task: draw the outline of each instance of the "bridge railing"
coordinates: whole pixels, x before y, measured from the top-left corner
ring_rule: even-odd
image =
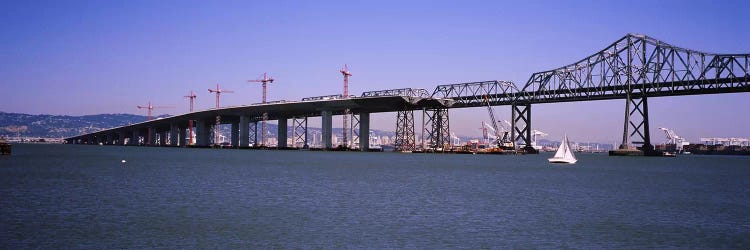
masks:
[[[390,96],[418,97],[425,98],[431,97],[428,91],[424,89],[404,88],[399,89],[391,89],[387,90],[371,91],[363,92],[362,97]]]
[[[329,95],[310,97],[306,97],[301,99],[301,101],[312,101],[329,100],[344,99],[344,95],[340,94],[336,94],[334,95]],[[353,98],[357,96],[351,95],[350,94],[350,98]]]

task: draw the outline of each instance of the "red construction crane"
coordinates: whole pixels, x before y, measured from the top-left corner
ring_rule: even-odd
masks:
[[[147,115],[147,120],[151,120],[152,118],[152,111],[153,109],[170,108],[174,108],[170,106],[152,106],[150,100],[147,106],[136,106],[140,109],[146,109],[148,110]]]
[[[342,145],[347,148],[349,147],[348,140],[348,132],[349,126],[348,122],[349,109],[345,109],[344,112],[343,116],[342,137]],[[340,70],[344,78],[344,85],[343,96],[344,100],[349,98],[348,89],[348,79],[352,74],[349,72],[347,63],[344,67],[344,68]]]
[[[151,102],[149,101],[147,106],[142,106],[138,105],[137,108],[142,109],[147,109],[147,121],[150,120],[152,120],[152,111],[153,109],[170,108],[174,108],[170,106],[152,106]],[[147,136],[146,138],[151,138],[150,136],[151,130],[152,129],[148,129]],[[147,139],[145,140],[147,145],[148,144],[151,142]]]
[[[234,91],[228,90],[221,90],[218,83],[215,90],[213,89],[209,89],[207,90],[211,93],[216,93],[216,109],[220,109],[220,94],[223,93],[234,93]],[[222,118],[218,115],[217,114],[216,120],[216,124],[214,128],[214,144],[219,144],[219,137],[220,139],[219,133],[220,119]]]
[[[193,121],[191,118],[189,121],[188,133],[189,139],[189,145],[193,145],[194,144],[193,137]],[[190,100],[190,112],[192,113],[194,110],[194,99],[197,97],[193,91],[191,90],[190,94],[183,97],[191,99]]]
[[[262,83],[262,103],[266,104],[267,100],[266,101],[267,93],[267,83],[273,83],[274,80],[273,77],[268,77],[266,72],[263,73],[263,78],[261,79],[249,80],[247,81],[252,83],[257,82]],[[260,145],[263,146],[265,142],[265,138],[267,127],[266,128],[266,123],[268,118],[268,114],[267,113],[263,113],[261,125],[261,141]]]

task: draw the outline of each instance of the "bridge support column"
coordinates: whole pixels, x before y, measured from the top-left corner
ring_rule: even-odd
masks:
[[[170,124],[169,137],[169,145],[172,146],[179,146],[183,143],[180,143],[179,136],[179,127],[178,125],[173,123],[174,124]]]
[[[231,146],[235,148],[238,148],[240,145],[239,140],[240,142],[240,125],[239,121],[233,121],[231,124]]]
[[[531,133],[532,128],[531,121],[531,104],[512,104],[512,122],[511,137],[513,141],[514,146],[518,151],[519,149],[517,142],[522,140],[525,145],[521,150],[527,153],[537,154],[539,150],[537,150],[532,147],[531,138],[532,140]]]
[[[451,147],[451,141],[449,121],[449,114],[448,109],[442,108],[437,108],[435,109],[426,109],[423,111],[427,119],[426,119],[423,133],[428,137],[426,139],[429,143],[429,148],[436,149],[440,148],[444,150]]]
[[[170,136],[170,131],[168,130],[164,130],[159,133],[160,138],[160,146],[166,146],[170,145],[169,141],[168,140],[169,134]]]
[[[293,147],[301,148],[305,148],[305,149],[309,148],[307,134],[307,117],[297,118],[296,116],[293,120]]]
[[[249,124],[248,130],[249,138],[252,138],[252,143],[253,147],[259,147],[260,145],[259,141],[258,140],[258,123],[259,122],[255,121]]]
[[[245,115],[241,115],[240,118],[238,126],[239,126],[239,138],[238,143],[240,148],[247,147],[249,146],[249,116]]]
[[[195,131],[196,135],[196,141],[195,145],[200,147],[204,147],[209,146],[210,142],[210,127],[205,120],[198,120],[196,123]]]
[[[118,145],[126,145],[125,142],[126,137],[126,133],[122,131],[119,131],[118,134]]]
[[[327,149],[331,149],[332,147],[332,112],[330,111],[322,111],[321,115],[322,135],[322,144],[323,148]]]
[[[131,137],[129,141],[129,144],[135,146],[140,144],[140,133],[139,129],[136,129],[132,131]]]
[[[151,146],[155,146],[156,140],[156,133],[155,129],[151,128],[148,128],[147,131],[147,137],[148,135],[147,141],[147,145]]]
[[[288,146],[287,143],[288,133],[287,135],[288,129],[288,119],[284,118],[282,118],[278,120],[277,133],[277,148],[285,148]]]
[[[413,110],[406,110],[406,107],[397,112],[396,127],[395,140],[394,145],[396,151],[409,152],[415,150],[415,136],[414,125]]]
[[[648,106],[647,97],[643,96],[634,98],[631,95],[633,94],[628,94],[626,98],[625,116],[624,123],[623,140],[618,150],[610,151],[610,155],[658,155],[650,141],[649,121],[648,112]],[[638,141],[630,141],[635,136]],[[638,148],[632,144],[638,144],[642,147]],[[630,132],[631,127],[633,131]]]
[[[369,140],[370,132],[369,134],[370,122],[370,113],[359,113],[358,126],[359,126],[358,131],[359,149],[362,151],[369,151]]]
[[[178,129],[178,137],[177,137],[174,139],[178,142],[178,146],[183,147],[188,146],[189,144],[189,138],[187,138],[187,129],[188,128],[179,126]]]

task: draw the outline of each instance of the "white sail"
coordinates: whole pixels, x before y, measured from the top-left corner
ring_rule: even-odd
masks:
[[[573,153],[570,149],[569,142],[566,134],[563,140],[563,141],[560,145],[553,158],[549,158],[548,161],[554,163],[569,163],[571,164],[577,162],[577,160]]]

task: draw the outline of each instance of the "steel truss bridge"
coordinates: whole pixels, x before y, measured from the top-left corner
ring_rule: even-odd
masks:
[[[702,52],[678,47],[644,35],[628,34],[605,48],[577,62],[555,69],[534,73],[521,89],[510,81],[487,81],[440,85],[430,94],[427,90],[408,88],[365,92],[359,97],[344,98],[338,95],[305,98],[299,102],[283,102],[234,107],[203,111],[96,132],[65,139],[70,143],[92,143],[123,144],[126,137],[132,145],[142,144],[155,145],[157,138],[143,138],[142,134],[154,128],[161,139],[159,143],[182,146],[184,126],[190,118],[198,121],[198,146],[210,145],[208,122],[211,116],[230,116],[226,121],[232,124],[233,145],[248,145],[248,131],[255,133],[247,124],[258,122],[260,113],[267,112],[279,120],[279,145],[286,147],[286,118],[293,118],[294,143],[307,145],[307,117],[319,116],[323,117],[324,147],[331,147],[330,116],[342,114],[346,108],[352,111],[352,141],[358,140],[360,149],[366,150],[369,127],[369,114],[377,112],[397,112],[395,142],[397,149],[407,151],[416,149],[415,139],[414,110],[423,111],[423,133],[426,148],[443,148],[451,144],[448,109],[493,106],[511,106],[511,142],[524,142],[527,151],[531,151],[531,110],[532,104],[625,99],[623,135],[621,149],[632,149],[639,144],[644,152],[653,149],[649,134],[648,97],[655,97],[750,92],[750,54],[719,54]]]

